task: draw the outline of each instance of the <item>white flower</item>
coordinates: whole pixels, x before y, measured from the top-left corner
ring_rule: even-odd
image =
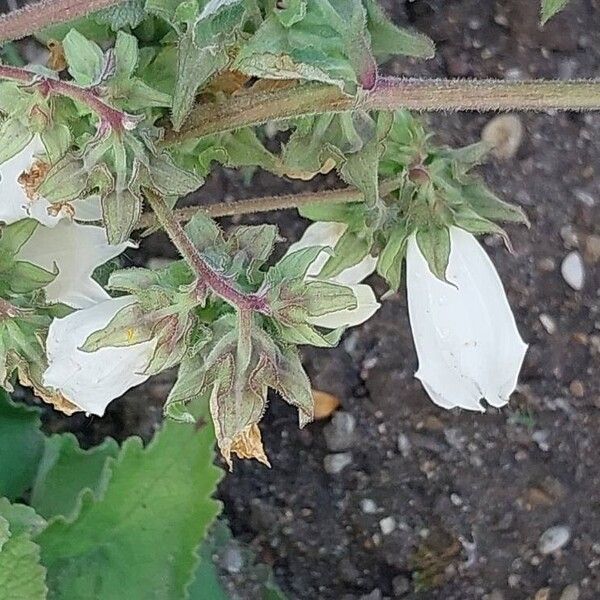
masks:
[[[481,398],[496,407],[504,406],[514,390],[527,347],[520,336],[503,287],[491,260],[472,234],[456,227],[450,227],[451,250],[446,276],[449,283],[442,282],[432,274],[417,244],[415,234],[409,239],[407,251],[407,286],[409,315],[420,366],[416,375],[433,401],[444,408],[460,407],[471,410],[482,411]]]
[[[93,352],[84,352],[80,349],[91,334],[104,328],[120,310],[135,301],[131,296],[112,298],[85,309],[76,311],[64,318],[54,320],[49,329],[46,348],[49,366],[44,374],[43,381],[44,385],[59,392],[69,401],[87,413],[102,416],[108,404],[114,399],[119,397],[130,388],[140,384],[149,378],[144,372],[148,366],[156,345],[155,340],[124,347],[105,347]]]
[[[378,260],[374,257],[368,255],[357,264],[343,271],[335,277],[327,278],[327,281],[344,285],[351,288],[356,298],[358,306],[354,309],[339,311],[312,318],[310,321],[312,325],[332,329],[359,325],[367,320],[378,310],[380,306],[371,287],[360,282],[374,272]],[[300,240],[290,245],[285,255],[308,247],[319,246],[334,248],[336,244],[347,228],[347,224],[332,222],[315,222],[306,229]],[[307,273],[307,280],[318,279],[319,274],[328,258],[326,253],[322,251],[310,266]]]
[[[25,218],[32,218],[47,226],[52,227],[66,216],[72,216],[72,211],[66,206],[56,213],[48,201],[38,196],[34,190],[44,177],[49,167],[48,163],[44,159],[45,154],[44,147],[39,136],[35,135],[25,148],[10,159],[0,165],[0,221],[10,224]],[[72,207],[76,219],[83,220],[100,220],[102,216],[99,196],[93,196],[83,200],[78,200]]]
[[[66,219],[50,228],[38,224],[34,232],[17,253],[17,259],[26,261],[50,271],[58,270],[57,276],[45,289],[47,299],[51,302],[62,302],[74,308],[84,308],[105,300],[110,297],[98,283],[92,279],[92,273],[98,267],[121,253],[133,244],[123,243],[115,246],[109,245],[103,228],[89,225],[82,225]]]

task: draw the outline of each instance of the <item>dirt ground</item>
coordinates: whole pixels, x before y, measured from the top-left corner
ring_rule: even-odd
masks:
[[[503,279],[523,336],[530,345],[517,392],[507,408],[482,414],[440,410],[429,400],[413,376],[416,364],[403,291],[385,301],[380,311],[364,326],[348,331],[337,350],[305,350],[304,357],[315,388],[336,394],[356,421],[356,433],[343,443],[349,464],[338,474],[328,474],[327,422],[318,422],[298,431],[295,412],[274,396],[261,429],[273,468],[239,460],[218,491],[235,536],[254,547],[260,558],[273,566],[277,580],[291,598],[340,600],[394,598],[444,600],[489,599],[584,600],[600,598],[600,269],[600,114],[521,115],[526,134],[515,158],[491,162],[480,170],[492,188],[507,199],[523,205],[531,220],[531,229],[510,227],[516,255],[512,256],[493,238],[484,241]],[[538,0],[389,0],[386,5],[398,23],[409,24],[431,36],[438,45],[438,56],[430,62],[397,61],[385,66],[387,73],[428,76],[524,78],[600,77],[600,1],[576,0],[543,31],[537,25]],[[145,384],[112,405],[105,420],[78,417],[53,423],[53,428],[70,428],[90,442],[110,434],[120,439],[134,433],[149,437],[172,381],[169,374]],[[200,198],[217,200],[303,189],[298,183],[282,182],[258,172],[246,186],[235,172],[218,171],[203,190]],[[475,141],[491,115],[439,114],[427,118],[441,141],[458,146]],[[560,274],[561,261],[573,249],[584,257],[586,277],[582,291],[571,290]],[[139,264],[147,259],[175,256],[164,238],[156,236],[128,259]],[[568,539],[563,548],[547,556],[540,551],[540,535],[556,525]],[[304,225],[293,213],[269,216],[292,241],[298,237]],[[381,281],[372,278],[378,292],[385,291]],[[334,185],[331,177],[320,184]]]

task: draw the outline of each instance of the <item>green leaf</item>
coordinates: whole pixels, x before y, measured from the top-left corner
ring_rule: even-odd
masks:
[[[570,0],[542,0],[541,7],[541,22],[543,26],[546,22],[559,12],[565,8],[569,1]]]
[[[236,33],[242,26],[245,13],[243,0],[214,0],[205,5],[199,14],[195,14],[195,3],[182,3],[178,8],[179,13],[187,23],[186,31],[179,40],[178,49],[177,79],[173,96],[172,120],[176,131],[180,128],[193,104],[196,93],[208,80],[213,74],[224,68],[229,62],[228,48],[234,38]],[[188,7],[192,11],[188,14],[184,14]]]
[[[303,79],[321,81],[338,85],[343,89],[354,90],[357,85],[370,89],[375,83],[377,68],[371,51],[369,36],[366,26],[366,12],[360,0],[312,0],[307,3],[305,16],[287,28],[274,15],[266,19],[255,35],[243,49],[237,60],[237,68],[252,75],[278,79]]]
[[[67,521],[61,518],[54,521],[36,539],[42,550],[43,563],[47,568],[50,597],[62,600],[133,598],[148,598],[167,600],[184,597],[186,587],[197,564],[196,549],[220,509],[220,504],[212,498],[222,472],[212,464],[214,435],[211,427],[199,428],[194,424],[167,422],[145,450],[138,438],[129,438],[111,467],[112,474],[101,499],[96,501],[91,493],[83,494],[81,510],[75,520]]]
[[[450,249],[450,236],[448,227],[437,227],[433,226],[428,229],[421,229],[417,231],[416,238],[417,244],[427,263],[431,272],[442,281],[446,281],[446,269],[449,261]]]
[[[384,60],[393,55],[402,55],[428,59],[433,57],[435,53],[434,43],[425,35],[397,27],[385,14],[376,0],[363,0],[367,11],[367,25],[371,38],[373,52],[377,58]]]
[[[69,72],[79,85],[86,86],[90,86],[99,81],[103,70],[104,62],[104,55],[101,48],[94,42],[89,40],[75,29],[72,29],[65,37],[62,42]]]
[[[411,232],[407,222],[400,222],[395,225],[378,257],[377,268],[377,273],[387,281],[391,289],[398,290],[401,280],[402,264],[405,258],[408,239]]]
[[[7,118],[0,123],[0,165],[13,157],[24,149],[33,137],[33,133],[17,118]]]
[[[31,509],[23,505],[12,505],[3,497],[0,501],[0,600],[45,600],[47,591],[45,580],[46,570],[40,563],[40,549],[38,545],[31,541],[31,535],[44,526],[45,522]]]
[[[347,229],[340,238],[335,246],[333,256],[329,257],[318,276],[320,277],[327,278],[337,276],[343,271],[357,264],[366,257],[371,249],[373,241],[371,238],[362,231],[352,231]]]
[[[115,190],[102,198],[102,210],[104,223],[107,231],[108,242],[112,245],[116,245],[122,243],[128,239],[131,232],[137,223],[141,214],[142,207],[142,203],[140,198],[127,189],[122,190]]]
[[[44,437],[39,428],[41,424],[38,409],[15,403],[11,401],[6,392],[0,390],[0,494],[13,501],[23,495],[32,485],[43,450]]]
[[[144,0],[127,0],[114,6],[109,7],[94,13],[93,18],[97,23],[109,25],[112,31],[118,32],[120,29],[129,28],[133,29],[139,25],[146,15]]]
[[[31,494],[30,504],[39,514],[48,519],[57,515],[62,515],[69,519],[75,518],[83,490],[91,490],[95,498],[101,497],[111,469],[105,469],[108,457],[116,457],[119,449],[117,443],[108,437],[103,443],[88,450],[81,449],[74,435],[69,433],[47,437],[43,454]]]
[[[137,38],[122,31],[118,31],[116,41],[113,49],[115,61],[115,77],[130,77],[135,71],[138,61],[138,42]]]

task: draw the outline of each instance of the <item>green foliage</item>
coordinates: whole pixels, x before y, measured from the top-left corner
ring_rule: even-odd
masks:
[[[397,182],[396,189],[380,200],[378,213],[374,213],[368,202],[345,207],[309,206],[299,209],[302,215],[316,221],[333,221],[347,224],[346,232],[336,244],[335,253],[327,262],[321,272],[321,276],[333,276],[358,263],[370,252],[378,254],[377,271],[389,284],[392,289],[398,289],[409,236],[416,233],[419,246],[434,274],[444,280],[449,251],[448,226],[455,225],[475,234],[494,233],[501,235],[508,244],[508,236],[495,221],[527,223],[527,219],[522,210],[497,198],[470,170],[482,160],[487,150],[485,145],[477,144],[457,149],[439,147],[433,144],[419,122],[406,111],[397,111],[387,132],[378,163],[379,178]],[[369,173],[367,167],[361,172]],[[363,182],[361,189],[367,189]]]
[[[1,492],[17,496],[31,488],[31,507],[0,500],[0,598],[30,600],[46,598],[46,584],[49,598],[64,600],[81,598],[150,597],[168,599],[182,597],[198,565],[197,549],[209,526],[220,511],[220,504],[211,498],[222,472],[213,465],[214,432],[210,426],[167,422],[145,449],[138,438],[129,438],[120,449],[112,439],[84,452],[70,433],[46,438],[39,432],[38,411],[13,404],[8,398],[1,398],[0,405],[2,440],[12,444],[11,452],[0,453]],[[196,415],[205,415],[207,408],[195,402],[193,410]]]
[[[566,7],[569,1],[570,0],[541,0],[541,23],[544,24],[549,20],[555,15]]]
[[[75,520],[57,519],[35,538],[42,551],[42,562],[47,567],[50,598],[73,599],[88,597],[112,599],[120,596],[166,598],[182,597],[196,563],[195,549],[219,511],[219,504],[210,498],[220,477],[220,471],[212,465],[211,428],[169,423],[145,450],[139,440],[131,438],[125,442],[117,459],[109,464],[111,475],[100,500],[88,492],[83,494],[81,508]]]
[[[38,464],[43,452],[44,437],[39,430],[40,422],[38,410],[21,404],[13,403],[4,391],[0,391],[0,495],[5,497],[12,501],[18,499],[29,488],[37,470]]]
[[[15,504],[11,505],[5,498],[0,498],[0,600],[45,600],[47,589],[45,583],[46,570],[40,563],[40,547],[32,541],[32,537],[45,526],[45,521],[31,509],[23,505]]]

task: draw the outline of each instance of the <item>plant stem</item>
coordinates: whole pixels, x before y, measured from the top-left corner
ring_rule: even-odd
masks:
[[[160,196],[150,189],[145,189],[145,195],[158,220],[182,256],[189,264],[198,279],[197,283],[199,290],[207,287],[214,293],[240,310],[255,311],[265,314],[270,314],[270,309],[265,297],[257,294],[244,292],[237,289],[231,279],[218,272],[206,262],[179,221],[175,218],[171,210]]]
[[[34,4],[29,4],[18,10],[12,11],[0,17],[0,42],[19,39],[38,32],[50,25],[62,22],[67,22],[90,13],[119,3],[122,0],[43,0]]]
[[[166,142],[171,143],[260,124],[267,122],[330,112],[346,112],[358,109],[371,110],[394,110],[403,108],[421,111],[454,111],[467,110],[486,111],[509,110],[600,110],[600,80],[560,81],[521,81],[517,82],[498,80],[434,79],[426,80],[391,77],[380,77],[372,90],[362,90],[356,95],[344,94],[338,87],[320,83],[307,83],[283,88],[257,92],[249,91],[224,101],[197,105],[179,132],[167,131]]]
[[[132,128],[136,120],[130,115],[111,106],[99,98],[97,94],[91,89],[86,89],[71,83],[56,79],[41,76],[26,69],[4,65],[0,65],[0,79],[10,80],[29,85],[36,86],[44,96],[53,94],[68,97],[78,102],[86,105],[99,116],[102,126],[109,126],[114,130],[120,131]]]
[[[173,217],[180,222],[186,222],[192,219],[195,214],[202,212],[213,218],[235,216],[298,208],[312,204],[336,204],[360,202],[364,201],[364,194],[356,188],[341,189],[316,192],[310,192],[269,196],[253,198],[231,202],[222,202],[209,205],[191,206],[173,210]],[[385,196],[398,188],[401,184],[401,178],[395,178],[381,182],[379,187],[380,195]],[[156,214],[146,212],[140,219],[136,227],[138,229],[144,229],[156,226],[157,222]]]

